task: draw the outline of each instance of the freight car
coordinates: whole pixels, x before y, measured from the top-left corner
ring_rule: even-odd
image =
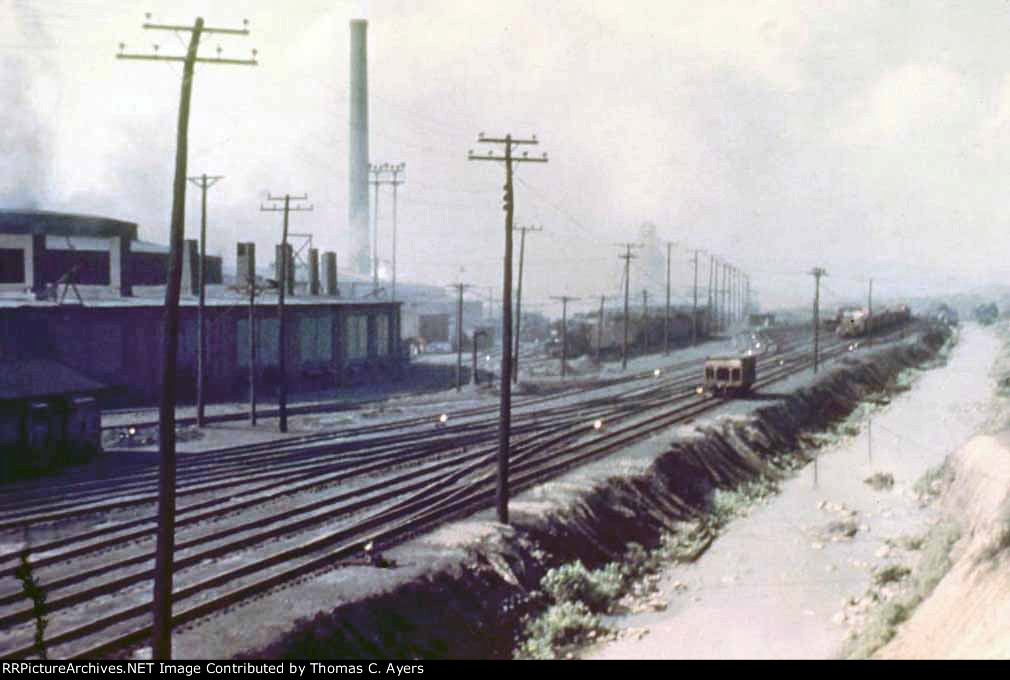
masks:
[[[910,309],[904,304],[891,309],[885,308],[874,310],[872,314],[863,309],[845,311],[841,316],[837,330],[837,334],[842,337],[858,337],[878,332],[892,328],[907,322],[911,317]]]
[[[982,325],[991,325],[997,321],[999,317],[999,309],[995,303],[989,303],[977,306],[973,311],[974,319]]]
[[[690,311],[678,311],[672,314],[668,326],[662,308],[655,315],[644,318],[632,316],[627,329],[629,353],[636,354],[661,351],[667,338],[672,346],[683,345],[690,342],[692,335],[692,320]],[[623,350],[625,330],[625,321],[622,315],[614,315],[606,318],[601,330],[596,319],[588,320],[576,327],[583,337],[573,341],[573,325],[569,325],[568,335],[569,347],[569,355],[574,355],[571,350],[573,346],[586,347],[588,351],[605,359],[619,357]],[[697,336],[702,339],[708,335],[707,313],[700,309],[697,314]]]

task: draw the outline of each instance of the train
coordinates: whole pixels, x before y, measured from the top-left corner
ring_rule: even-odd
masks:
[[[621,314],[606,316],[601,330],[596,316],[570,319],[567,328],[567,356],[574,357],[586,354],[600,357],[605,360],[622,356],[626,322]],[[665,315],[661,309],[655,314],[644,318],[632,316],[627,329],[629,352],[635,354],[661,350],[667,337]],[[692,334],[691,312],[678,311],[671,314],[668,336],[671,346],[682,345],[690,341]],[[550,356],[559,357],[561,353],[561,322],[555,322],[551,327],[551,333],[545,347]],[[697,337],[703,338],[709,335],[707,312],[702,309],[697,312]]]
[[[704,370],[704,393],[715,396],[741,396],[750,392],[756,380],[756,363],[757,357],[753,355],[731,357],[710,357],[706,359]]]
[[[992,325],[999,319],[999,307],[994,303],[980,304],[973,310],[973,314],[976,321],[982,325]]]
[[[874,310],[871,314],[864,308],[844,310],[840,315],[836,333],[842,337],[859,337],[896,327],[907,322],[911,319],[911,311],[907,305],[900,305],[893,308],[882,308]]]
[[[102,452],[101,427],[101,411],[95,397],[83,395],[65,395],[59,397],[31,399],[18,402],[0,402],[0,480],[45,471],[59,465],[85,462]]]

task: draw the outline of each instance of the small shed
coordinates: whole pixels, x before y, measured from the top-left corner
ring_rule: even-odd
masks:
[[[0,360],[0,469],[5,472],[44,469],[58,462],[72,462],[82,460],[101,451],[101,415],[95,395],[108,387],[54,360],[42,358]]]

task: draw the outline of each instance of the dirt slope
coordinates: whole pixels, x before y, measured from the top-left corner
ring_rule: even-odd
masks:
[[[998,435],[975,437],[957,451],[950,461],[955,478],[942,499],[945,511],[962,523],[962,539],[955,549],[953,566],[929,597],[919,607],[899,631],[896,637],[876,654],[875,658],[896,659],[919,659],[1010,658],[1010,511],[1010,431]]]

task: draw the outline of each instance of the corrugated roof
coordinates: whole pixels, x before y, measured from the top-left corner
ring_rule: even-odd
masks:
[[[30,359],[0,361],[0,400],[29,399],[68,394],[90,393],[104,389],[108,386],[95,381],[60,363],[49,359]]]

